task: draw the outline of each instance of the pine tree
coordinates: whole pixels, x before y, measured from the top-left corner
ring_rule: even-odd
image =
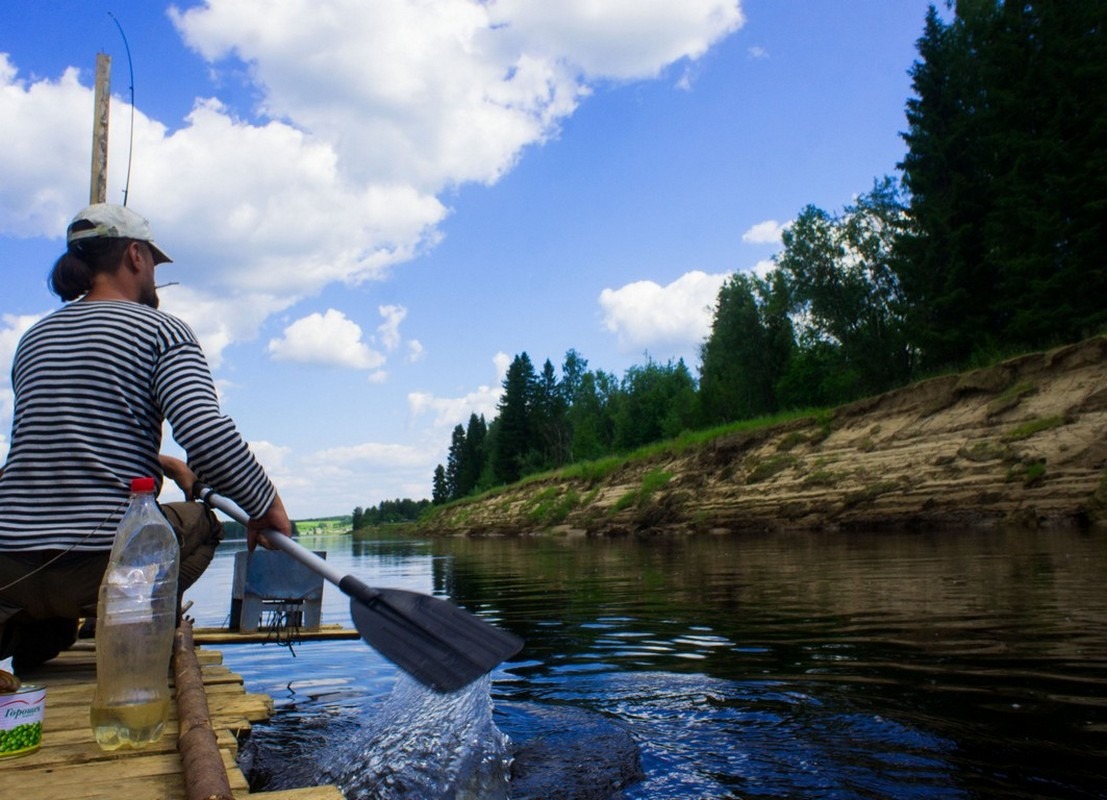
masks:
[[[497,407],[499,424],[492,457],[495,480],[501,483],[513,483],[523,475],[534,445],[532,415],[537,377],[528,355],[524,352],[513,359],[503,382],[504,393]]]
[[[445,474],[446,487],[449,499],[454,500],[458,499],[468,493],[463,490],[463,475],[467,469],[465,462],[467,458],[467,452],[465,430],[459,423],[453,430],[450,446],[448,452]]]
[[[909,323],[924,366],[932,367],[965,362],[979,341],[995,327],[989,311],[996,278],[984,261],[983,221],[987,202],[986,177],[992,164],[974,127],[974,111],[981,106],[981,90],[971,55],[966,49],[964,31],[945,24],[932,5],[927,14],[924,33],[917,44],[920,57],[911,70],[914,97],[907,102],[908,131],[903,135],[909,149],[900,165],[910,197],[910,209],[916,227],[899,241],[898,277],[910,304]]]
[[[441,505],[449,501],[450,497],[446,479],[446,470],[440,463],[434,470],[432,485],[432,503],[435,505]]]
[[[462,467],[458,475],[460,496],[466,496],[474,492],[478,487],[484,466],[485,456],[485,442],[487,434],[487,425],[482,414],[478,417],[474,412],[469,419],[464,438],[464,457],[462,461]]]
[[[536,446],[541,453],[541,468],[555,468],[561,466],[569,460],[570,437],[566,417],[567,407],[563,391],[551,361],[547,358],[535,386],[535,397],[533,413],[533,426]]]
[[[907,154],[901,164],[915,226],[900,242],[898,273],[910,304],[909,323],[925,367],[959,366],[973,355],[1075,340],[1107,324],[1107,272],[1102,256],[1107,242],[1107,98],[1107,14],[1102,0],[998,2],[994,0],[960,0],[948,25],[931,9],[912,74],[915,97],[908,102]]]
[[[748,273],[736,273],[725,281],[718,293],[711,330],[700,351],[700,378],[699,397],[701,422],[710,425],[745,419],[768,413],[776,409],[775,386],[786,368],[791,342],[790,329],[785,340],[779,340],[774,326],[768,301],[772,291],[768,282]],[[782,349],[777,345],[786,341],[786,347]]]

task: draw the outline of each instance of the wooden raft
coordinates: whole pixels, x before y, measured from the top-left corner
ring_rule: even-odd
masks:
[[[273,642],[277,633],[268,628],[260,627],[257,631],[245,632],[223,628],[206,627],[194,629],[194,640],[197,645],[225,645]],[[337,624],[324,624],[315,629],[300,629],[295,632],[295,644],[320,641],[358,640],[362,636],[356,629],[343,627]]]
[[[88,800],[128,798],[135,800],[188,800],[185,772],[178,749],[179,719],[175,701],[171,705],[170,720],[162,740],[145,748],[103,752],[96,743],[88,719],[95,683],[95,652],[93,643],[78,642],[74,648],[24,677],[25,682],[46,686],[46,706],[42,747],[32,755],[0,760],[0,798],[33,798],[37,800]],[[326,786],[252,794],[236,761],[239,735],[249,730],[253,723],[267,720],[273,712],[273,700],[266,695],[246,693],[242,678],[223,665],[220,651],[192,649],[198,664],[212,732],[225,772],[227,784],[235,800],[248,797],[260,800],[345,800],[338,787]]]

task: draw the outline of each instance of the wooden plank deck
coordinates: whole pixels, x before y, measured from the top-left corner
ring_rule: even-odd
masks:
[[[178,725],[175,703],[171,705],[170,720],[163,738],[155,744],[138,750],[102,751],[95,742],[88,719],[95,682],[95,652],[91,643],[79,642],[74,648],[23,678],[26,682],[46,686],[46,703],[42,747],[34,754],[0,761],[0,798],[25,798],[37,800],[90,800],[128,798],[135,800],[187,800],[183,771],[177,748]],[[345,800],[341,792],[334,785],[264,793],[250,793],[245,777],[237,765],[238,735],[249,730],[252,724],[268,719],[273,711],[273,700],[266,695],[246,693],[242,677],[230,671],[222,662],[221,652],[198,647],[195,651],[201,670],[213,727],[234,797],[261,800]]]
[[[194,629],[193,636],[196,645],[225,645],[251,643],[265,643],[273,641],[277,633],[267,628],[261,628],[253,632],[245,632],[229,630],[225,628],[204,627]],[[324,624],[315,629],[297,629],[294,635],[296,644],[316,641],[357,640],[362,637],[355,628],[347,628],[337,624]]]

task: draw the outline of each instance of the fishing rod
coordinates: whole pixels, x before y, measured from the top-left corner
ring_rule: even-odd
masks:
[[[111,11],[107,12],[118,29],[123,41],[128,61],[130,84],[129,88],[130,94],[130,124],[127,168],[123,193],[123,206],[126,207],[129,191],[129,186],[133,156],[135,107],[135,96],[133,63],[127,39],[121,24]]]

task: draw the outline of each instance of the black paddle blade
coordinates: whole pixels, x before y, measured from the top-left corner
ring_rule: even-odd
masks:
[[[363,639],[384,656],[421,683],[439,692],[453,692],[486,674],[522,648],[523,640],[446,601],[433,596],[405,590],[372,588],[372,598],[362,599],[351,595],[351,613],[355,626]]]

